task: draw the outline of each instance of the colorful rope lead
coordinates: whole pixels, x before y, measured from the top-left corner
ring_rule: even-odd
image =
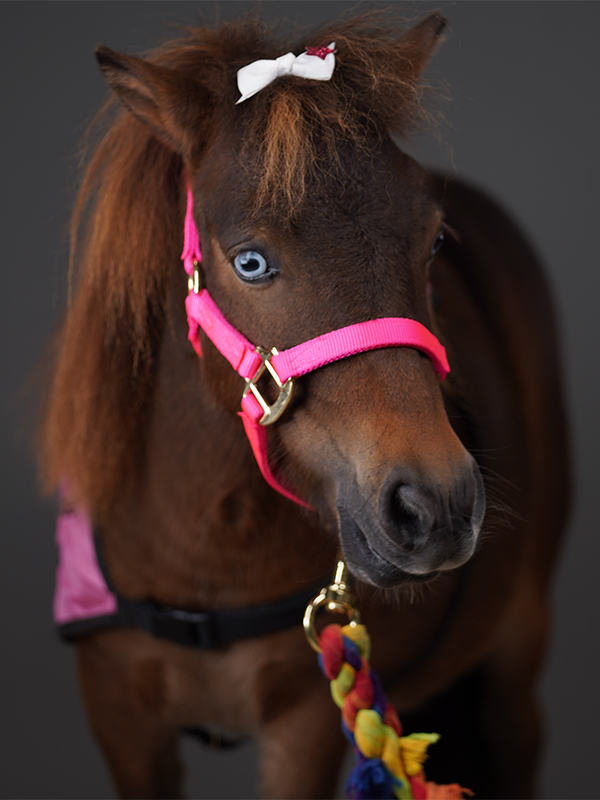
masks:
[[[331,694],[342,713],[342,730],[355,750],[356,764],[346,783],[346,794],[351,798],[402,800],[461,800],[464,794],[472,796],[472,792],[456,784],[440,785],[427,781],[423,769],[428,746],[440,739],[438,734],[415,733],[402,737],[402,730],[396,711],[387,700],[378,677],[369,664],[370,640],[365,626],[354,623],[341,627],[332,623],[321,632],[319,663],[324,673],[331,682]]]

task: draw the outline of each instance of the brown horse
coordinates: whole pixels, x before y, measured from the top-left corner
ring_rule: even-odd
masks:
[[[460,782],[484,797],[531,797],[540,734],[534,691],[546,639],[548,583],[568,501],[569,481],[564,415],[551,304],[539,266],[520,234],[493,203],[465,185],[432,178],[396,144],[427,119],[421,74],[446,25],[435,13],[398,36],[388,20],[370,16],[333,24],[300,43],[277,41],[255,21],[229,23],[216,30],[197,28],[143,60],[100,48],[97,60],[122,104],[88,166],[74,218],[75,289],[61,335],[44,428],[44,463],[50,487],[68,477],[71,500],[88,508],[113,586],[121,597],[187,609],[244,609],[308,590],[332,569],[341,543],[373,642],[373,662],[403,719],[445,734],[428,764],[430,778]],[[133,627],[106,627],[78,638],[81,686],[90,720],[121,796],[176,797],[182,792],[177,740],[183,729],[203,726],[260,739],[262,791],[268,797],[323,797],[332,794],[344,749],[337,710],[299,625],[203,650],[187,647]],[[201,281],[230,323],[253,343],[284,349],[350,324],[385,317],[411,317],[434,331],[447,347],[452,373],[440,384],[429,358],[411,347],[388,347],[342,359],[298,379],[292,403],[269,431],[269,458],[310,511],[277,494],[262,478],[237,415],[244,383],[202,332],[200,360],[187,341],[186,278],[180,259],[188,183],[202,245]],[[248,63],[335,42],[337,66],[328,82],[286,74],[237,106],[236,72]]]

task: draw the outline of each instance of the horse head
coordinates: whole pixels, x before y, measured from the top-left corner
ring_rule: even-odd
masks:
[[[311,45],[337,44],[336,65],[330,81],[318,81],[292,75],[280,76],[247,101],[237,104],[236,71],[258,58],[279,58],[282,45],[265,42],[261,34],[232,26],[227,35],[170,49],[147,61],[99,48],[97,55],[103,73],[126,107],[182,160],[181,187],[191,186],[203,257],[199,278],[228,321],[252,343],[284,350],[333,330],[372,319],[405,317],[434,330],[436,323],[428,295],[428,267],[441,240],[443,217],[429,174],[391,138],[408,130],[418,115],[420,76],[444,29],[445,21],[435,13],[397,39],[381,34],[377,38],[361,22],[341,23],[321,32]],[[279,452],[287,480],[329,526],[337,526],[345,559],[356,577],[381,587],[424,580],[463,563],[473,554],[484,513],[484,495],[478,468],[449,423],[439,380],[430,358],[412,347],[388,347],[342,359],[299,378],[291,404],[269,432],[271,452]],[[203,371],[217,401],[234,414],[239,408],[242,381],[203,334]]]

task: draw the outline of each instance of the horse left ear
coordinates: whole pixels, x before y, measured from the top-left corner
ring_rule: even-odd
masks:
[[[429,15],[415,26],[406,31],[398,40],[398,44],[402,49],[402,53],[406,58],[407,69],[411,72],[410,78],[415,84],[429,60],[443,39],[443,34],[447,26],[447,19],[436,11]]]
[[[96,50],[95,54],[104,78],[128,109],[139,119],[150,127],[158,137],[174,150],[189,158],[202,143],[202,132],[207,126],[208,113],[214,104],[210,91],[196,81],[174,70],[131,56],[119,53],[101,45]]]

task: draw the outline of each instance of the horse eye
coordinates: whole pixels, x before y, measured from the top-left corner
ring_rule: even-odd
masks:
[[[437,235],[431,251],[431,258],[439,251],[442,246],[444,242],[444,234],[440,231]]]
[[[235,256],[233,263],[235,269],[238,275],[243,279],[247,281],[251,281],[261,277],[269,272],[269,266],[263,255],[258,252],[251,250],[241,252]]]

